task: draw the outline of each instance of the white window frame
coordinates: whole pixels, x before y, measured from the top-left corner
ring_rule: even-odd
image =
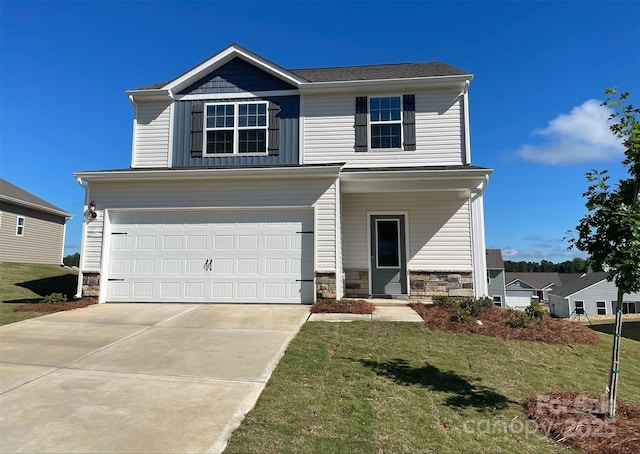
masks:
[[[269,113],[269,102],[258,100],[248,100],[246,101],[224,102],[213,102],[204,104],[203,117],[203,156],[211,157],[238,156],[263,156],[268,155]],[[243,153],[239,153],[239,131],[244,130],[265,130],[265,152]],[[239,105],[260,104],[265,105],[266,117],[265,126],[254,126],[240,127],[238,122],[239,116]],[[211,153],[207,151],[207,133],[210,131],[233,131],[233,153]],[[207,127],[207,106],[220,106],[222,105],[233,105],[233,127]]]
[[[494,306],[498,306],[502,307],[502,296],[500,295],[493,295],[492,297]]]
[[[386,95],[369,96],[367,99],[367,121],[368,147],[370,151],[394,151],[403,150],[403,118],[404,114],[403,95],[395,94],[390,94]],[[400,120],[384,121],[372,121],[371,116],[371,100],[381,98],[399,98],[400,102]],[[384,148],[374,148],[372,141],[372,126],[377,125],[391,125],[397,123],[400,127],[400,143],[398,147]]]
[[[26,221],[25,217],[21,216],[17,216],[16,223],[16,236],[24,236],[24,233]],[[22,223],[20,222],[22,219]]]
[[[607,310],[606,305],[607,305],[606,301],[601,300],[597,300],[599,301],[596,301],[596,314],[599,315],[605,315],[607,314]],[[598,313],[600,309],[604,309],[604,314],[600,314]],[[603,305],[602,307],[598,306],[599,303],[602,303]]]

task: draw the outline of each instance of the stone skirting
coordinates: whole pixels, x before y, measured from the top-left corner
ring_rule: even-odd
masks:
[[[473,296],[473,277],[471,272],[445,272],[423,271],[410,271],[410,278],[411,298],[415,297],[436,296],[440,295],[445,296]]]
[[[345,297],[352,298],[365,298],[369,297],[368,270],[353,270],[345,269]]]
[[[100,279],[100,273],[94,272],[82,272],[82,293],[83,297],[99,297]]]
[[[336,272],[316,272],[316,298],[321,299],[336,299]]]

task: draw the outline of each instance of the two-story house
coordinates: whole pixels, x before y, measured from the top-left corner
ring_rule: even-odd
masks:
[[[134,107],[133,148],[130,169],[80,172],[74,174],[86,192],[79,294],[99,295],[99,301],[162,302],[210,302],[311,303],[317,298],[359,296],[420,297],[436,294],[487,295],[483,208],[483,193],[492,170],[471,165],[469,133],[468,87],[473,75],[443,63],[397,64],[288,70],[234,44],[170,81],[126,92]]]

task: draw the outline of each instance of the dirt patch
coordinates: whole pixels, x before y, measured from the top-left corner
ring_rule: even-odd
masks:
[[[15,307],[12,311],[23,312],[35,312],[50,313],[70,310],[85,307],[97,303],[97,299],[93,298],[84,298],[82,299],[56,304],[40,302],[23,304]]]
[[[528,328],[517,328],[509,325],[510,315],[507,309],[489,308],[468,322],[460,322],[455,319],[455,309],[436,305],[428,305],[421,303],[413,303],[409,305],[422,317],[427,327],[462,333],[474,333],[509,340],[525,340],[556,344],[571,344],[575,343],[598,344],[602,341],[597,333],[585,326],[562,319],[556,319],[544,314],[542,326],[534,321]]]
[[[532,396],[525,404],[525,411],[533,427],[559,442],[577,449],[586,454],[635,454],[640,453],[640,407],[618,402],[615,419],[609,419],[606,415],[606,398],[599,399],[590,394],[567,391]]]
[[[312,306],[310,310],[311,313],[338,313],[361,314],[372,314],[375,308],[372,303],[362,300],[348,300],[348,299],[336,301],[337,300],[328,300],[325,299],[321,300],[317,300]]]

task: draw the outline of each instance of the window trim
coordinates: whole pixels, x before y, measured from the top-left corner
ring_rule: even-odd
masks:
[[[26,220],[24,216],[17,216],[16,223],[16,236],[18,236],[23,237],[25,228]],[[22,219],[22,223],[20,222]]]
[[[606,301],[601,300],[597,300],[596,303],[596,309],[597,315],[606,315],[607,313],[606,305]],[[604,310],[604,313],[602,314],[599,313],[600,310]],[[602,306],[599,306],[599,304],[602,304]]]
[[[244,101],[212,102],[207,102],[203,103],[203,123],[202,157],[209,157],[268,156],[269,152],[269,101],[261,100],[242,100]],[[239,131],[243,130],[264,130],[265,134],[265,152],[239,153]],[[233,131],[233,149],[232,153],[212,153],[207,151],[207,133],[210,131]],[[239,105],[251,105],[256,105],[261,104],[265,106],[265,126],[245,127],[239,126]],[[233,105],[233,127],[207,127],[207,106],[220,106],[222,105]]]
[[[383,94],[385,95],[367,96],[367,132],[368,150],[375,152],[380,151],[384,152],[393,151],[404,151],[403,142],[404,144],[404,103],[402,94]],[[399,98],[400,104],[400,116],[399,120],[387,121],[371,121],[371,100],[380,98]],[[400,136],[399,147],[383,148],[374,148],[372,142],[372,125],[390,125],[392,124],[398,124],[400,131]]]

